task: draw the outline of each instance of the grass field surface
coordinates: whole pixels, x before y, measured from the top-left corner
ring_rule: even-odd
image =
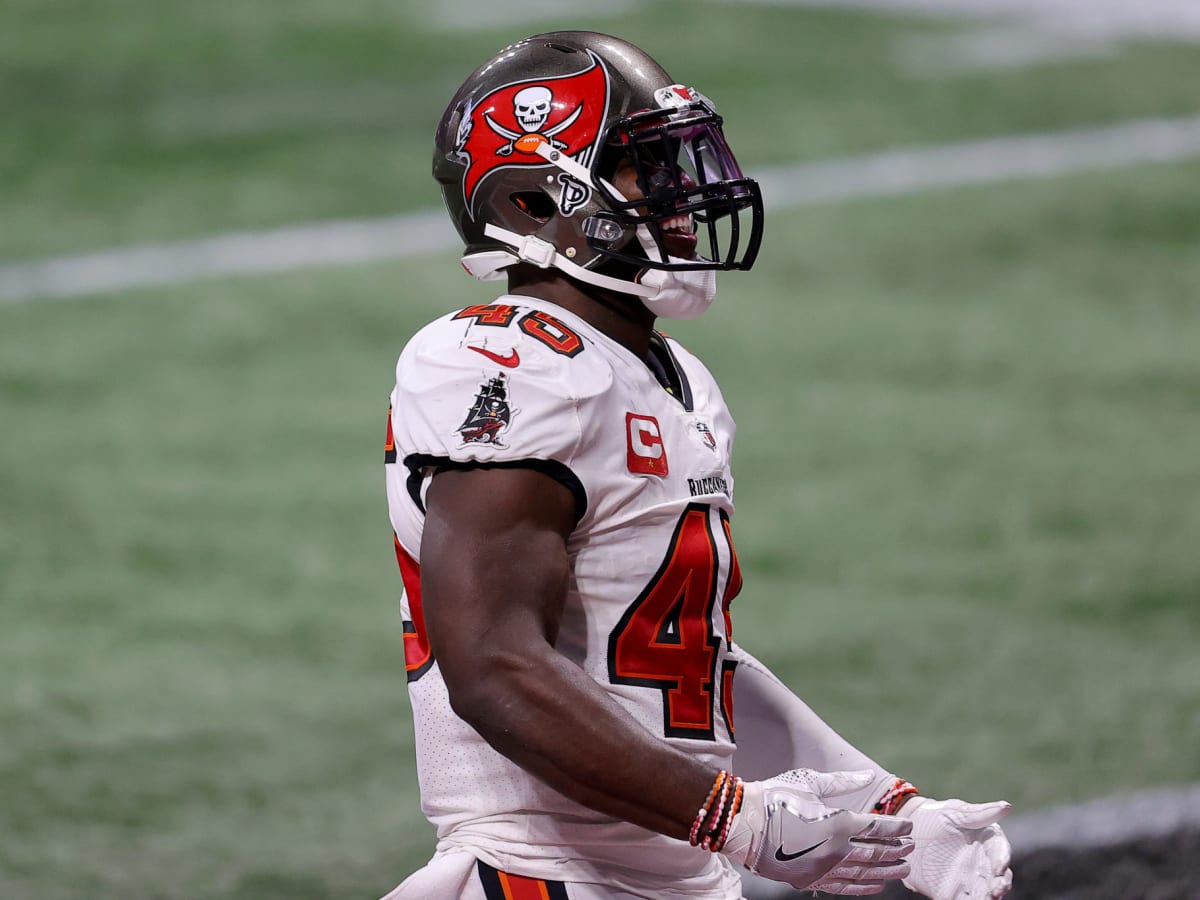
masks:
[[[720,301],[703,320],[666,326],[712,366],[738,419],[736,535],[748,585],[734,607],[737,635],[853,741],[934,794],[1009,798],[1022,810],[1144,786],[1200,780],[1200,493],[1200,162],[773,212],[756,270],[723,278]],[[492,297],[446,254],[401,262],[219,281],[0,310],[0,895],[4,898],[256,899],[377,897],[428,857],[433,835],[419,814],[382,468],[383,423],[395,356],[413,329],[444,310]],[[0,7],[0,105],[10,112],[0,136],[0,260],[303,221],[431,208],[439,202],[427,169],[432,129],[448,95],[477,60],[528,31],[435,29],[414,5],[358,1],[220,5],[15,0]],[[898,146],[1195,112],[1200,50],[1165,44],[1133,45],[1105,59],[918,79],[897,66],[896,42],[968,28],[921,19],[710,4],[652,3],[599,25],[637,41],[720,103],[746,168]]]

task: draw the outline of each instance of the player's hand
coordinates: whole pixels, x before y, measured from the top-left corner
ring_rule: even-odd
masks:
[[[967,896],[975,900],[997,900],[1007,895],[1011,887],[1012,873],[1009,867],[1011,853],[1009,842],[997,822],[1010,812],[1011,805],[1004,801],[974,804],[955,799],[939,801],[917,796],[905,803],[898,815],[912,820],[915,847],[909,859],[912,871],[904,880],[905,887],[935,900],[956,900]]]
[[[825,773],[798,768],[764,781],[745,783],[741,811],[733,818],[723,852],[756,874],[797,887],[837,894],[862,895],[880,893],[888,880],[904,878],[910,872],[905,856],[913,850],[912,822],[897,817],[863,814],[827,806],[822,800],[862,788],[875,777],[870,771]]]

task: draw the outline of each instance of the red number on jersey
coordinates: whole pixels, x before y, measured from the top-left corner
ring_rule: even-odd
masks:
[[[729,576],[722,600],[722,609],[725,621],[726,633],[726,639],[732,643],[733,628],[729,610],[733,599],[741,592],[743,581],[739,562],[732,538],[730,518],[725,511],[721,509],[720,516],[723,531],[729,548],[731,563]]]
[[[535,310],[522,316],[517,325],[521,330],[559,354],[571,357],[578,356],[585,348],[582,338],[562,321],[543,311]],[[503,304],[470,306],[456,313],[454,319],[473,319],[476,324],[497,327],[506,327],[511,324],[517,311],[517,306]]]
[[[456,313],[453,318],[457,320],[467,318],[475,319],[476,324],[497,327],[507,327],[513,319],[517,310],[516,306],[503,304],[490,304],[488,305],[476,305],[470,306]]]
[[[543,343],[556,353],[570,357],[574,357],[583,351],[584,345],[580,336],[558,319],[543,311],[534,311],[523,316],[518,325],[526,333]]]
[[[744,586],[739,562],[732,538],[730,518],[725,511],[720,510],[720,519],[730,553],[730,571],[722,601],[722,609],[726,632],[725,638],[731,645],[733,630],[730,609],[732,601]],[[734,736],[733,684],[737,661],[732,659],[727,659],[723,662],[722,673],[721,711],[730,736]]]
[[[707,505],[693,504],[687,508],[676,527],[668,552],[656,575],[624,614],[609,638],[608,668],[611,683],[655,688],[663,692],[664,732],[667,736],[714,740],[714,690],[715,666],[721,638],[713,632],[713,614],[716,597],[718,557]],[[731,712],[731,701],[726,701],[727,715]]]

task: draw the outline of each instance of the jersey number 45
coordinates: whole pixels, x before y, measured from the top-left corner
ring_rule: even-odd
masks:
[[[608,638],[608,674],[612,683],[658,689],[662,695],[664,734],[669,737],[715,740],[714,730],[717,666],[722,641],[732,641],[729,604],[741,588],[742,579],[731,536],[729,517],[721,510],[719,533],[714,533],[710,506],[691,503],[678,521],[666,555],[652,579],[626,611]],[[720,669],[720,709],[729,737],[733,739],[732,681],[736,661],[726,659]],[[721,601],[723,631],[713,620],[721,556],[729,561],[729,571]],[[726,553],[718,554],[718,538],[725,544]]]
[[[693,503],[688,506],[676,525],[666,554],[655,575],[626,611],[609,636],[608,653],[609,681],[661,691],[665,737],[716,740],[714,706],[719,695],[721,716],[731,741],[734,736],[732,683],[736,662],[726,658],[720,667],[720,691],[715,690],[722,641],[731,642],[733,633],[728,607],[742,587],[742,576],[732,541],[729,517],[720,510],[720,528],[714,532],[709,505]],[[419,564],[395,540],[395,551],[406,589],[410,617],[404,621],[404,644],[408,681],[418,680],[434,663],[426,632],[421,601]],[[729,560],[729,571],[721,601],[721,628],[713,622],[721,556]],[[717,540],[722,540],[727,552],[719,555]]]

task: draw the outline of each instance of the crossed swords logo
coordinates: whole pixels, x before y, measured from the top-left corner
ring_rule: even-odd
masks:
[[[520,90],[512,99],[514,121],[523,131],[512,130],[500,124],[487,111],[481,116],[495,135],[507,141],[493,152],[495,157],[505,158],[513,154],[514,150],[523,155],[535,156],[540,145],[547,142],[555,150],[565,150],[570,146],[554,137],[574,125],[583,113],[585,103],[581,101],[567,117],[552,127],[544,128],[553,110],[553,92],[544,85],[533,85]],[[586,204],[591,196],[590,188],[565,172],[558,175],[558,182],[563,187],[557,202],[563,215],[569,216]],[[468,105],[464,111],[457,130],[455,150],[469,170],[474,163],[466,148],[476,122],[475,107]],[[464,181],[464,189],[469,200],[471,190]],[[484,164],[485,174],[496,163]]]
[[[582,113],[583,107],[582,103],[565,119],[554,126],[544,130],[536,130],[545,122],[549,115],[549,96],[545,101],[546,110],[544,114],[538,116],[538,122],[534,129],[522,133],[506,128],[495,121],[488,112],[484,114],[484,119],[489,127],[499,136],[509,141],[494,152],[499,156],[508,156],[516,149],[528,153],[534,153],[537,145],[546,140],[556,149],[563,150],[567,148],[567,143],[554,139],[556,135],[570,127]],[[514,103],[514,114],[519,123],[522,118]]]

